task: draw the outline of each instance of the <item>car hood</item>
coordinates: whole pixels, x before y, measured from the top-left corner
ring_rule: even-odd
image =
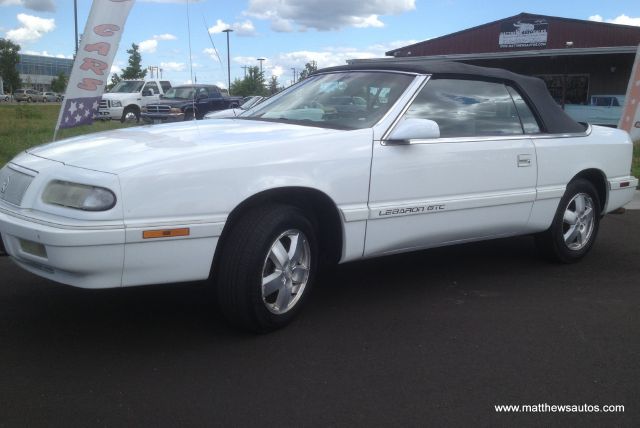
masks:
[[[109,100],[120,100],[128,98],[140,96],[140,92],[132,92],[130,93],[106,93],[102,95],[102,99]]]
[[[141,166],[165,164],[166,161],[174,162],[186,158],[196,158],[212,155],[222,155],[227,152],[231,152],[238,157],[238,151],[254,149],[258,146],[276,142],[292,142],[320,135],[344,132],[337,130],[280,123],[234,119],[220,119],[134,127],[85,135],[32,148],[26,151],[33,155],[63,163],[67,165],[115,174]]]

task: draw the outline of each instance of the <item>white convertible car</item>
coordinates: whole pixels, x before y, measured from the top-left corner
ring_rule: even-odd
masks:
[[[119,287],[210,279],[217,290],[221,310],[232,323],[254,331],[267,331],[286,325],[299,310],[323,261],[339,262],[472,241],[532,233],[543,253],[560,262],[575,262],[588,252],[596,239],[600,217],[630,201],[638,180],[630,175],[632,144],[625,131],[576,123],[559,109],[540,80],[503,71],[452,63],[433,63],[425,65],[379,65],[345,66],[322,70],[238,118],[137,127],[83,136],[38,147],[22,153],[0,170],[0,230],[6,252],[22,268],[58,282],[86,288]]]

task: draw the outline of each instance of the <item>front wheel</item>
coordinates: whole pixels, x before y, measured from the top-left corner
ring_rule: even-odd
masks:
[[[589,251],[593,245],[598,233],[601,208],[597,191],[591,182],[583,179],[577,179],[569,183],[559,205],[551,227],[546,231],[536,236],[536,244],[540,251],[551,260],[563,263],[573,263],[584,257]]]
[[[217,280],[218,299],[221,311],[227,320],[234,325],[243,329],[255,332],[268,332],[285,326],[296,316],[311,288],[317,267],[317,248],[316,234],[312,224],[302,211],[294,207],[283,205],[268,205],[250,211],[240,218],[226,237],[219,262]]]
[[[140,112],[137,108],[133,107],[126,107],[123,112],[121,119],[121,123],[130,122],[139,122],[140,120]]]

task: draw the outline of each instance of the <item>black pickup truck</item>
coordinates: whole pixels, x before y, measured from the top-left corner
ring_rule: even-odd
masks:
[[[161,123],[192,120],[193,118],[200,119],[208,112],[238,107],[242,101],[242,97],[230,97],[227,91],[214,85],[198,84],[184,85],[172,87],[164,94],[159,102],[147,105],[141,109],[141,118],[147,123]]]

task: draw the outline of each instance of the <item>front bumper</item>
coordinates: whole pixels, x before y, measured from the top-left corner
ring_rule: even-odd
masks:
[[[154,113],[141,113],[141,117],[144,122],[147,123],[157,124],[183,121],[185,116],[183,112],[179,113],[160,114]]]
[[[97,113],[94,119],[103,120],[120,120],[122,117],[124,111],[123,107],[110,107],[108,108],[99,108]]]
[[[94,289],[203,280],[208,278],[212,264],[213,255],[225,222],[170,225],[171,228],[189,228],[189,236],[176,238],[143,239],[143,231],[165,229],[169,226],[120,227],[108,226],[102,227],[85,225],[73,226],[46,222],[36,218],[27,218],[0,208],[0,234],[7,253],[20,267],[35,274],[54,281],[82,288]]]
[[[6,211],[0,211],[0,231],[7,254],[21,267],[37,275],[59,282],[84,288],[105,288],[121,286],[124,255],[124,247],[125,233],[124,229],[98,229],[72,228],[40,223],[8,214]]]

